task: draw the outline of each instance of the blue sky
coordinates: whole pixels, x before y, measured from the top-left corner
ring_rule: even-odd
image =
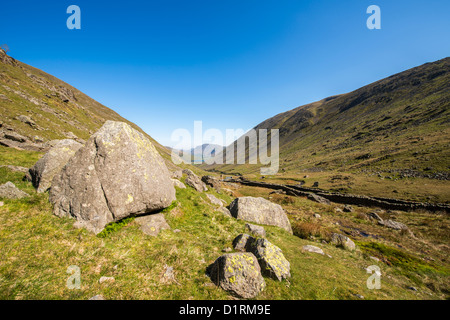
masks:
[[[10,55],[21,61],[43,70],[67,82],[137,124],[163,145],[174,145],[170,140],[171,133],[178,128],[193,130],[194,120],[203,120],[203,129],[249,129],[266,119],[277,114],[331,95],[348,92],[385,77],[412,67],[449,56],[450,50],[450,1],[358,0],[342,1],[224,0],[96,1],[9,1],[2,3],[0,21],[0,43],[6,43],[10,48]],[[67,7],[74,4],[81,8],[81,30],[70,30],[66,27]],[[366,27],[367,7],[374,4],[381,8],[381,30],[370,30]]]

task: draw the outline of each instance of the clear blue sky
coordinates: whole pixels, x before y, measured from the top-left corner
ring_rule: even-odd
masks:
[[[194,120],[203,120],[203,128],[232,129],[248,129],[276,114],[331,95],[348,92],[390,75],[421,64],[450,56],[450,1],[446,0],[395,0],[307,1],[239,0],[79,1],[35,1],[3,1],[0,10],[0,43],[9,44],[11,56],[60,78],[137,124],[162,144],[171,145],[170,136],[173,130],[180,128],[193,129]],[[71,3],[81,7],[81,30],[70,30],[66,28],[67,8]],[[381,8],[381,30],[370,30],[366,28],[367,7],[374,4]]]

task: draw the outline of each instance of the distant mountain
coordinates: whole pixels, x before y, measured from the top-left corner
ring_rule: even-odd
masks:
[[[51,75],[14,59],[0,49],[0,144],[6,145],[18,148],[35,149],[44,143],[54,139],[71,138],[80,141],[87,140],[91,134],[98,130],[106,120],[113,120],[126,122],[149,138],[166,161],[169,166],[173,166],[170,160],[170,151],[154,140],[135,124],[125,119],[115,112],[84,94],[75,88]]]
[[[203,145],[192,148],[188,150],[182,150],[176,149],[169,147],[165,147],[172,151],[173,150],[179,154],[183,152],[190,154],[192,161],[197,164],[201,163],[205,160],[215,156],[216,154],[215,150],[220,150],[221,152],[224,148],[225,147],[219,145],[213,144],[203,144]],[[206,151],[209,156],[210,153],[211,157],[209,157],[203,158],[203,154],[208,147],[208,150]],[[199,161],[195,159],[202,159],[202,161]]]
[[[280,145],[280,172],[292,172],[330,170],[396,171],[400,174],[448,179],[450,166],[450,57],[416,67],[365,86],[352,92],[326,98],[277,115],[257,125],[254,129],[279,129]],[[231,173],[258,173],[260,165],[205,165],[201,167]],[[237,148],[235,142],[226,148]]]

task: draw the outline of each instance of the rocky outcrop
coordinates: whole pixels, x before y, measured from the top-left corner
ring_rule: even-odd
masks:
[[[61,140],[45,154],[42,158],[37,161],[33,167],[29,169],[31,180],[38,193],[46,192],[50,188],[53,177],[58,173],[59,173],[69,160],[83,145],[71,139],[64,139],[66,140]]]
[[[206,191],[208,190],[206,185],[192,170],[188,169],[184,169],[182,173],[187,175],[187,176],[185,180],[185,183],[190,186],[194,188],[196,191],[201,192]]]
[[[98,233],[110,222],[117,221],[129,216],[153,212],[169,206],[175,198],[175,189],[164,161],[150,141],[141,133],[122,122],[107,121],[69,161],[59,174],[55,175],[50,192],[50,200],[53,205],[54,214],[61,217],[76,217],[78,227],[84,227],[93,232]]]
[[[306,245],[302,247],[303,250],[309,252],[315,253],[323,255],[325,254],[321,248],[311,245]]]
[[[221,201],[223,200],[218,199],[218,198],[211,194],[206,194],[207,198],[209,199],[211,203],[220,207],[221,207],[225,204]]]
[[[14,199],[18,199],[30,196],[25,192],[17,188],[12,182],[9,181],[4,184],[0,185],[0,198]]]
[[[233,217],[247,221],[265,225],[279,226],[292,234],[292,229],[288,218],[285,212],[280,205],[271,202],[261,197],[256,198],[254,197],[241,197],[236,199],[228,206]]]
[[[244,252],[246,253],[229,253],[221,256],[211,265],[207,269],[207,273],[213,282],[220,287],[236,297],[248,299],[254,298],[262,291],[263,291],[266,285],[259,266],[257,258],[251,253]]]
[[[331,202],[327,199],[318,195],[317,195],[313,193],[309,193],[307,197],[308,199],[314,201],[318,203],[329,205],[331,205]]]

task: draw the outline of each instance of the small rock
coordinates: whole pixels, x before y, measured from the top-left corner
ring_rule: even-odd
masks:
[[[343,235],[335,233],[333,233],[331,237],[331,242],[345,249],[350,251],[354,251],[356,248],[356,246],[354,242],[349,238]]]
[[[4,205],[4,202],[2,201],[0,201],[0,207]]]
[[[317,188],[319,187],[319,181],[318,183],[317,181],[313,183],[312,187]]]
[[[179,229],[174,229],[173,232],[176,233],[181,232],[181,230]]]
[[[245,228],[251,234],[258,237],[265,237],[266,235],[266,233],[264,227],[252,224],[246,223]]]
[[[161,212],[157,214],[152,214],[144,216],[136,217],[135,222],[139,224],[141,226],[140,228],[143,232],[144,234],[152,236],[157,236],[161,230],[168,229],[170,229],[170,227],[166,221],[164,216]]]
[[[222,248],[222,252],[228,253],[232,251],[232,249],[228,247],[223,249]]]
[[[376,257],[372,256],[369,256],[369,258],[375,261],[380,262],[380,259]]]
[[[312,245],[306,245],[302,247],[303,250],[308,252],[317,253],[323,255],[324,255],[324,253],[322,249]]]
[[[239,234],[233,241],[233,248],[237,251],[242,251],[242,252],[246,251],[246,250],[249,240],[254,240],[254,238],[247,234]]]
[[[383,219],[375,212],[372,212],[368,213],[369,218],[379,221],[379,222],[383,222]]]
[[[418,291],[418,289],[412,286],[411,286],[409,287],[408,288],[408,289],[414,291]]]
[[[313,193],[311,193],[307,195],[307,197],[308,199],[314,201],[318,203],[329,205],[331,205],[331,202],[327,199],[323,197]]]
[[[209,199],[211,203],[220,207],[222,207],[223,206],[223,202],[219,199],[218,198],[211,194],[206,194],[207,198]]]
[[[26,197],[30,195],[17,188],[12,182],[9,181],[4,184],[0,185],[0,197],[6,198],[9,199],[18,199]]]
[[[353,212],[353,207],[349,205],[345,205],[343,209],[344,212]]]
[[[101,295],[96,295],[90,298],[88,299],[91,300],[107,300]]]
[[[354,296],[360,299],[364,299],[364,296],[363,296],[359,294],[355,294]]]
[[[317,214],[317,213],[313,215],[314,217],[315,218],[320,219],[321,218],[320,214]]]
[[[194,188],[196,191],[200,192],[207,191],[208,189],[206,185],[192,170],[188,169],[184,169],[182,172],[187,175],[186,180],[185,178],[185,183],[190,186]]]
[[[170,179],[172,180],[174,186],[182,189],[185,189],[186,187],[182,182],[176,179],[172,179],[174,178]]]
[[[101,284],[105,282],[111,282],[111,283],[115,282],[115,278],[114,277],[110,277],[102,276],[99,280],[99,284]]]
[[[166,265],[164,265],[164,271],[162,276],[160,280],[162,283],[166,283],[177,282],[175,277],[174,268],[170,266]]]

